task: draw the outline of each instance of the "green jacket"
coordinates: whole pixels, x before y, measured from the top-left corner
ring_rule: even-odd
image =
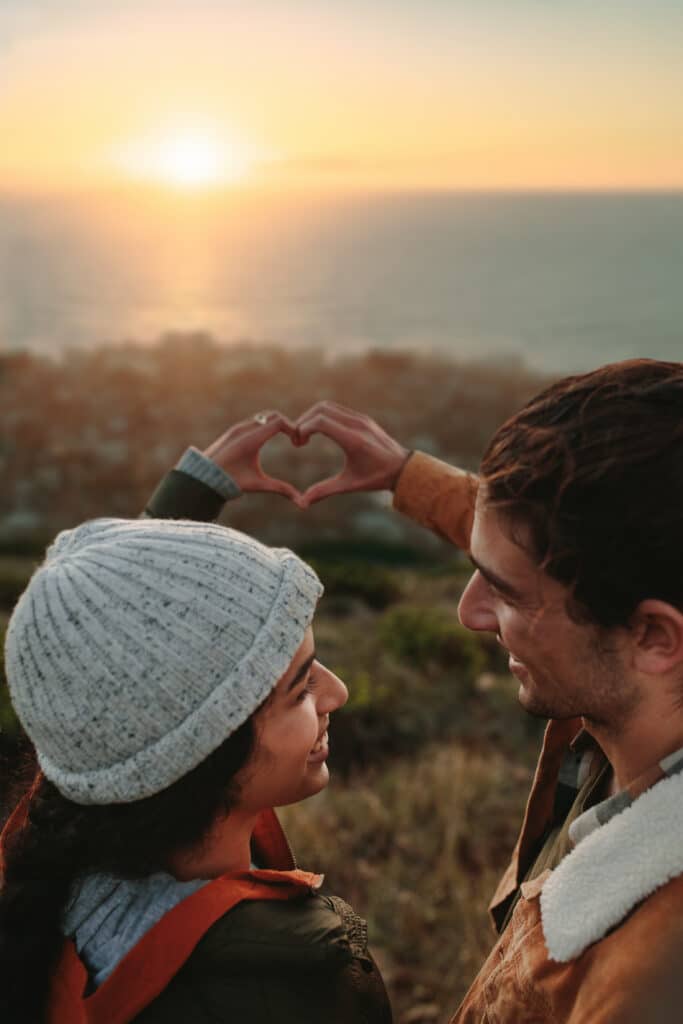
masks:
[[[367,948],[367,926],[342,899],[317,891],[302,899],[284,903],[265,901],[241,903],[223,916],[204,935],[187,961],[160,996],[135,1018],[135,1024],[276,1024],[391,1024],[392,1014],[382,978]],[[145,514],[161,518],[214,519],[225,503],[214,489],[176,468],[166,476],[148,503]]]
[[[240,903],[210,928],[185,964],[160,996],[135,1018],[135,1024],[237,1024],[309,1024],[391,1024],[391,1011],[382,979],[367,950],[364,923],[342,901],[327,895],[313,894],[303,899],[284,903],[265,901]]]

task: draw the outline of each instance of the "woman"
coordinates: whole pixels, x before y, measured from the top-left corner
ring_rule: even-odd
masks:
[[[41,770],[5,828],[3,888],[0,892],[0,983],[4,1021],[106,1024],[241,1020],[390,1022],[385,989],[367,949],[364,923],[339,899],[320,893],[320,877],[298,871],[271,807],[301,800],[327,785],[327,727],[330,714],[347,699],[344,684],[315,659],[311,621],[322,589],[313,571],[289,551],[267,548],[242,534],[209,524],[165,521],[161,516],[215,515],[223,500],[242,489],[287,491],[289,486],[262,476],[257,454],[267,437],[294,428],[275,413],[236,426],[213,447],[223,468],[191,450],[151,501],[157,518],[146,521],[98,520],[59,535],[13,613],[7,633],[6,663],[12,701],[36,750]]]

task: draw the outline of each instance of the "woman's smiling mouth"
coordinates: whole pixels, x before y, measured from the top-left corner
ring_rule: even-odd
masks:
[[[329,753],[329,741],[327,728],[319,739],[309,755],[307,760],[313,763],[317,763],[325,760]]]

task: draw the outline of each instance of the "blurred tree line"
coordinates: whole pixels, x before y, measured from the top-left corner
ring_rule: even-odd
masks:
[[[58,529],[98,515],[136,515],[162,475],[190,443],[203,448],[230,424],[263,409],[277,408],[293,418],[320,399],[332,399],[370,414],[403,443],[473,469],[494,429],[545,382],[518,364],[492,365],[459,364],[441,356],[409,352],[375,351],[333,356],[318,349],[293,350],[245,343],[221,344],[203,333],[166,335],[155,346],[124,343],[87,350],[71,349],[57,359],[25,352],[0,354],[0,544],[13,553],[41,546]],[[230,522],[268,541],[297,544],[312,537],[347,539],[350,534],[382,533],[409,539],[411,544],[428,543],[426,534],[385,515],[377,496],[346,496],[310,509],[305,517],[285,501],[252,494],[229,510]],[[315,437],[303,452],[281,437],[264,450],[265,469],[302,487],[338,469],[341,455],[330,441]]]

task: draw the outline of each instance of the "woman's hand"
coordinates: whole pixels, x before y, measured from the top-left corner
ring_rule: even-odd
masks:
[[[269,410],[258,414],[232,426],[202,453],[212,460],[229,474],[244,492],[270,492],[282,495],[299,505],[302,497],[300,492],[291,484],[265,474],[260,463],[260,450],[267,442],[279,433],[284,433],[296,443],[296,430],[291,421],[277,411]]]
[[[335,441],[342,450],[346,460],[342,470],[335,476],[315,484],[307,489],[297,502],[302,509],[331,495],[358,491],[393,490],[399,475],[411,453],[388,434],[370,417],[330,401],[321,401],[303,414],[296,422],[296,435],[292,438],[296,446],[305,445],[313,434],[320,433]]]

